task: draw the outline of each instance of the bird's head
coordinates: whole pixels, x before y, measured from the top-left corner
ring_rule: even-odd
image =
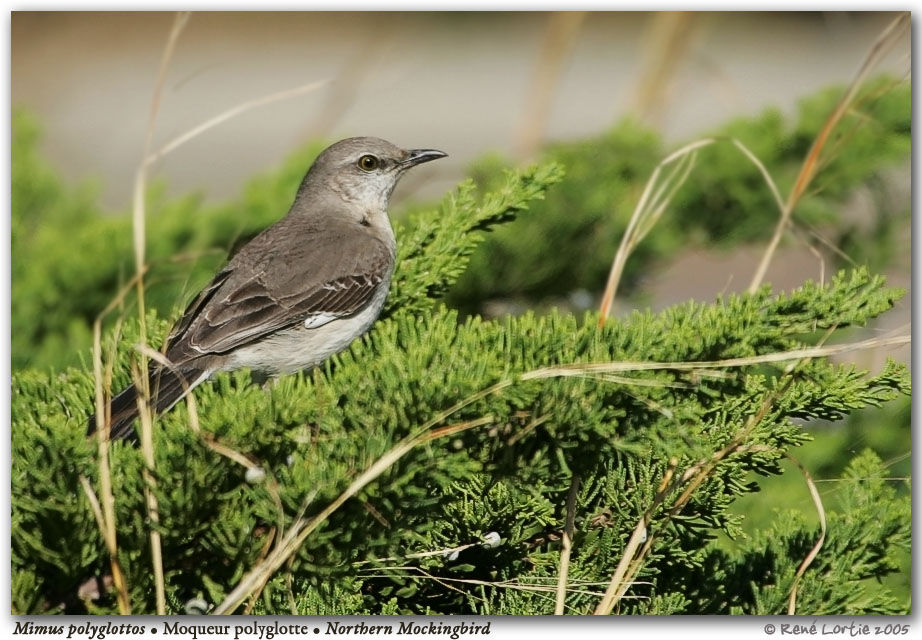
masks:
[[[444,152],[433,149],[402,149],[383,139],[372,137],[357,137],[346,139],[331,145],[319,155],[305,177],[298,194],[299,200],[304,196],[336,206],[344,204],[347,208],[385,214],[389,198],[400,177],[408,170],[416,165],[447,156]]]

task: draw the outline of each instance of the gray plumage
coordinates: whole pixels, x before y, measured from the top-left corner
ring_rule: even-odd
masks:
[[[152,364],[149,372],[153,410],[165,412],[196,386],[216,372],[246,367],[270,376],[311,368],[345,347],[369,328],[380,312],[386,298],[394,266],[396,243],[387,213],[388,199],[402,174],[415,165],[446,156],[442,151],[427,149],[406,151],[378,138],[362,137],[343,140],[323,150],[305,176],[288,215],[243,246],[190,304],[168,336],[164,353],[171,367]],[[137,392],[133,385],[112,399],[110,436],[123,437],[131,434],[131,424],[137,415]],[[90,418],[89,433],[96,429],[96,416]]]

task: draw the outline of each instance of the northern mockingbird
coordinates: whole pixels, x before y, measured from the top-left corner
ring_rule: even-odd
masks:
[[[164,412],[216,372],[247,368],[271,377],[313,367],[346,347],[373,324],[385,302],[395,262],[396,242],[387,213],[389,197],[401,176],[413,166],[448,155],[435,149],[403,150],[379,138],[359,137],[336,142],[321,153],[306,174],[287,215],[243,246],[191,303],[168,336],[163,352],[170,365],[150,364],[151,405],[156,413]],[[132,434],[131,424],[138,414],[137,390],[133,384],[112,399],[110,436],[118,439]],[[88,433],[96,430],[96,415],[90,419]]]

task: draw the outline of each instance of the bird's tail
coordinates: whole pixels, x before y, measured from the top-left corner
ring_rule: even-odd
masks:
[[[152,363],[148,375],[152,400],[151,404],[156,415],[167,411],[207,377],[205,370],[186,366],[180,371]],[[128,438],[137,441],[137,432],[132,428],[132,424],[139,414],[138,403],[138,390],[133,383],[111,399],[110,439]],[[97,429],[95,413],[89,420],[87,434],[92,435]]]

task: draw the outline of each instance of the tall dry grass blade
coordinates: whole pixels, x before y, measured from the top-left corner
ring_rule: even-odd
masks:
[[[575,514],[576,504],[580,483],[580,477],[577,473],[572,478],[567,500],[565,526],[563,531],[561,552],[554,615],[563,615],[565,607],[570,559],[572,547],[572,542],[575,530]]]
[[[691,143],[674,152],[661,161],[653,171],[633,212],[614,258],[600,306],[600,317],[598,323],[601,327],[609,316],[626,262],[631,253],[650,230],[662,214],[671,199],[687,178],[693,164],[693,160],[685,161],[686,157],[692,155],[699,149],[714,143],[717,139],[705,138]],[[678,159],[682,161],[678,168],[668,175],[662,184],[659,183],[661,172]]]
[[[753,277],[748,290],[751,293],[756,291],[763,281],[769,265],[788,225],[794,209],[815,176],[820,162],[820,157],[831,135],[850,108],[862,86],[872,71],[892,48],[910,23],[909,13],[903,13],[887,26],[872,46],[853,80],[821,128],[805,158],[786,201],[772,236]]]
[[[661,161],[653,171],[637,204],[615,255],[600,307],[600,317],[598,323],[601,327],[610,314],[624,268],[631,253],[650,231],[663,214],[678,190],[688,178],[694,166],[697,150],[723,140],[722,138],[704,138],[689,144],[675,151]],[[779,210],[783,212],[784,204],[774,181],[764,165],[746,145],[736,138],[727,138],[750,161],[757,167],[779,206]],[[678,165],[660,182],[660,177],[664,169],[678,160]]]
[[[149,115],[142,161],[136,173],[133,202],[133,231],[137,279],[137,291],[139,322],[139,338],[142,345],[147,343],[144,285],[142,274],[145,268],[146,215],[145,202],[148,161],[154,128],[167,71],[179,37],[189,18],[189,12],[178,12],[175,18],[162,56]],[[150,391],[147,373],[147,359],[142,351],[135,381],[138,389],[138,400],[141,450],[145,463],[144,473],[146,504],[152,526],[150,530],[151,558],[153,569],[156,610],[157,615],[166,615],[165,583],[163,569],[161,540],[159,530],[159,510],[155,492],[155,482],[154,478],[155,460],[152,427],[153,418],[150,403]]]
[[[110,554],[110,567],[112,574],[112,578],[116,591],[117,606],[121,615],[131,615],[130,599],[128,593],[127,583],[116,554],[117,547],[112,529],[108,523],[112,521],[104,515],[100,503],[89,482],[84,476],[80,476],[81,485],[90,503],[94,515]]]
[[[547,32],[535,67],[526,101],[527,106],[522,115],[514,146],[516,155],[519,159],[527,159],[535,153],[540,145],[549,117],[555,89],[564,67],[564,63],[572,50],[581,25],[587,13],[583,11],[561,11],[548,14]]]
[[[106,545],[112,567],[113,583],[116,588],[118,608],[122,615],[131,615],[131,607],[127,584],[117,559],[118,551],[114,493],[112,485],[109,452],[110,441],[109,436],[111,421],[109,399],[111,392],[111,378],[114,358],[110,359],[103,372],[101,336],[103,319],[117,307],[121,305],[124,299],[136,285],[136,281],[143,276],[143,270],[134,276],[117,294],[95,319],[93,325],[93,348],[92,352],[96,415],[96,434],[98,453],[99,477],[101,500],[101,522],[103,538]]]
[[[796,611],[796,598],[799,585],[805,572],[818,554],[824,544],[827,528],[826,513],[816,485],[809,471],[795,458],[789,454],[785,454],[787,458],[794,462],[801,470],[808,487],[819,517],[821,529],[820,537],[797,569],[789,597],[787,615],[794,615]]]
[[[695,12],[679,11],[662,11],[650,13],[650,25],[642,37],[643,49],[643,62],[639,75],[640,81],[631,103],[630,111],[643,121],[657,127],[661,122],[663,107],[669,104],[670,86],[682,62],[687,59],[696,29],[696,21],[698,17]]]
[[[169,153],[198,136],[230,119],[253,109],[277,102],[313,91],[327,84],[330,80],[324,79],[270,94],[239,104],[199,124],[176,137],[145,158],[146,165],[151,165]]]

